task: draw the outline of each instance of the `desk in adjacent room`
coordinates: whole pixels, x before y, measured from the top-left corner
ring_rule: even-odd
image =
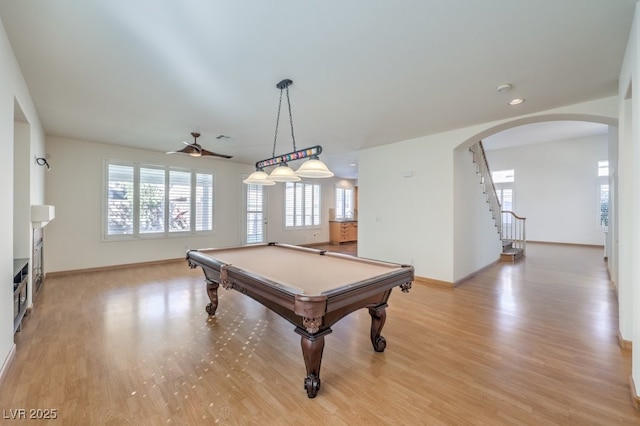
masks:
[[[220,284],[226,289],[233,289],[254,299],[295,325],[295,332],[301,335],[302,351],[307,373],[303,383],[309,398],[315,397],[320,387],[320,369],[325,336],[331,332],[331,326],[349,313],[367,307],[372,318],[371,339],[375,351],[383,352],[387,343],[380,334],[386,318],[387,302],[393,288],[399,286],[403,292],[408,292],[414,277],[413,266],[371,260],[320,250],[276,243],[221,249],[190,250],[186,255],[190,268],[202,267],[207,282],[207,291],[210,301],[206,308],[209,315],[214,315],[218,305],[217,291]]]

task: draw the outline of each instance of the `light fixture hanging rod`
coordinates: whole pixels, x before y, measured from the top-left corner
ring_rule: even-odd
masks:
[[[277,156],[267,159],[256,162],[256,169],[259,170],[264,168],[281,164],[296,160],[320,155],[322,151],[322,147],[318,145],[289,153]]]

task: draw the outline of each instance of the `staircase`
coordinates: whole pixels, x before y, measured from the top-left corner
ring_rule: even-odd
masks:
[[[514,262],[521,258],[525,255],[526,243],[525,223],[526,219],[517,215],[511,211],[503,211],[493,182],[483,146],[481,140],[469,148],[476,166],[476,172],[480,177],[481,184],[498,233],[502,242],[502,252],[500,258],[501,262]]]

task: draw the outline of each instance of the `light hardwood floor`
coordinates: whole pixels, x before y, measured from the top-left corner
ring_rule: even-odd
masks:
[[[0,414],[6,416],[16,409],[57,409],[58,425],[200,425],[296,424],[317,425],[617,425],[640,424],[640,413],[633,409],[629,392],[630,352],[620,349],[616,339],[618,329],[616,296],[609,284],[601,248],[530,244],[526,258],[515,264],[496,264],[454,289],[415,284],[409,294],[393,290],[383,333],[388,342],[385,353],[374,353],[369,338],[370,316],[364,309],[341,320],[326,339],[321,376],[323,385],[316,399],[308,399],[303,387],[304,368],[299,337],[288,322],[240,293],[220,289],[220,306],[216,316],[210,319],[203,309],[208,301],[201,269],[191,270],[182,262],[48,278],[32,312],[16,337],[17,353],[0,386]]]

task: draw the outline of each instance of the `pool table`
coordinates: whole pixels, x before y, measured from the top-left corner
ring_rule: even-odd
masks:
[[[252,298],[281,316],[295,325],[295,332],[301,335],[301,346],[307,374],[304,380],[304,387],[309,398],[315,398],[320,388],[320,370],[325,336],[332,332],[331,326],[349,313],[362,308],[368,308],[371,318],[371,341],[376,352],[383,352],[387,343],[380,333],[385,323],[387,302],[393,288],[399,286],[403,292],[408,292],[414,278],[414,266],[372,260],[310,248],[277,243],[267,243],[229,248],[188,250],[186,258],[190,268],[201,267],[205,275],[206,289],[210,302],[205,309],[209,315],[215,315],[218,304],[217,288],[233,289]]]

